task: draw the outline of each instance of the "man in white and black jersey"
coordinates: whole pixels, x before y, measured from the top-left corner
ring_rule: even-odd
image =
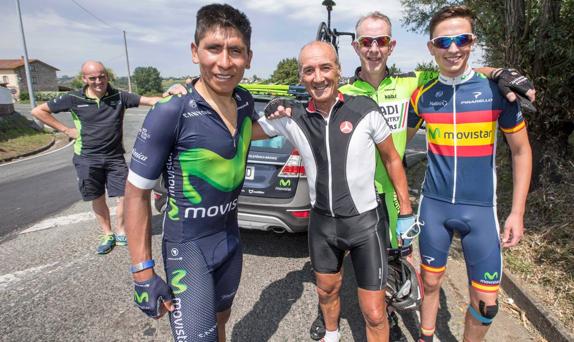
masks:
[[[327,330],[324,341],[338,341],[340,336],[338,329],[340,306],[339,294],[342,283],[341,267],[346,250],[350,252],[358,285],[358,295],[362,313],[366,321],[367,340],[372,341],[388,341],[389,332],[385,307],[385,292],[387,265],[384,237],[386,228],[380,214],[380,207],[374,185],[375,165],[375,147],[379,152],[397,193],[401,211],[401,224],[412,225],[414,221],[408,195],[407,181],[400,157],[396,151],[390,135],[391,131],[377,104],[368,97],[342,95],[337,89],[340,73],[340,67],[334,47],[327,43],[315,41],[303,46],[299,56],[299,78],[312,98],[305,109],[293,103],[292,116],[270,121],[262,117],[258,122],[268,136],[283,135],[299,150],[303,158],[309,182],[312,209],[309,226],[309,251],[317,281],[317,291]]]

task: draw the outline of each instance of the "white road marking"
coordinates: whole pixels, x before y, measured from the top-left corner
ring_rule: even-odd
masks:
[[[39,266],[29,268],[24,270],[6,274],[0,276],[0,289],[5,289],[9,286],[21,281],[29,279],[34,279],[38,273],[42,273],[43,278],[48,274],[62,270],[85,262],[92,258],[95,254],[88,253],[67,263],[63,264],[59,262],[55,262]]]
[[[81,222],[95,220],[95,215],[91,212],[83,212],[85,213],[72,214],[72,215],[50,218],[42,221],[34,225],[27,229],[20,232],[19,234],[24,234],[44,230],[67,225],[76,224]],[[110,207],[110,215],[115,215],[116,207]]]
[[[29,160],[48,155],[59,151],[72,145],[75,141],[76,140],[71,140],[69,143],[62,147],[55,150],[44,153],[37,154],[26,158],[18,159],[14,161],[2,164],[0,164],[0,168],[1,167]]]
[[[27,277],[33,276],[47,268],[50,268],[59,264],[59,262],[56,262],[48,264],[42,266],[32,267],[22,271],[19,271],[3,275],[0,276],[0,289],[4,289],[11,283],[17,282]]]

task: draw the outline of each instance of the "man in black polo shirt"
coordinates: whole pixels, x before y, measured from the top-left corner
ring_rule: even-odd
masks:
[[[115,89],[109,85],[107,72],[102,62],[88,61],[83,64],[81,69],[85,85],[82,90],[73,91],[36,107],[32,111],[32,115],[49,126],[64,133],[75,141],[73,162],[77,172],[79,188],[84,201],[91,201],[94,213],[103,231],[97,251],[98,254],[105,254],[111,251],[115,245],[126,245],[127,241],[124,229],[123,216],[123,196],[128,171],[123,154],[124,150],[122,141],[124,112],[128,108],[144,105],[152,106],[161,98],[157,97],[145,97]],[[110,215],[105,196],[106,188],[109,197],[118,197],[116,214],[117,220],[116,234],[112,233]],[[71,112],[76,128],[68,127],[54,117],[52,113]]]

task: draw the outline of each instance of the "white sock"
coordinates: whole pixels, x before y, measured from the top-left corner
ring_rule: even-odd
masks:
[[[323,341],[328,342],[339,342],[340,338],[340,336],[339,329],[338,329],[334,331],[329,331],[327,330],[324,339],[323,337]]]

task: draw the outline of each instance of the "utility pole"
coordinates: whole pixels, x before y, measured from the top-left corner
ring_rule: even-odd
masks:
[[[21,35],[24,53],[24,60],[27,85],[30,101],[32,107],[33,109],[36,105],[32,82],[31,77],[29,62],[27,48],[21,13],[20,4],[19,0],[16,0],[17,10],[19,19]],[[43,127],[43,123],[38,120],[34,118],[35,123],[41,130]]]
[[[132,92],[131,79],[131,74],[129,61],[128,50],[127,46],[126,33],[124,29],[123,33],[125,50],[126,60],[128,76],[127,75],[128,81],[128,92]]]

